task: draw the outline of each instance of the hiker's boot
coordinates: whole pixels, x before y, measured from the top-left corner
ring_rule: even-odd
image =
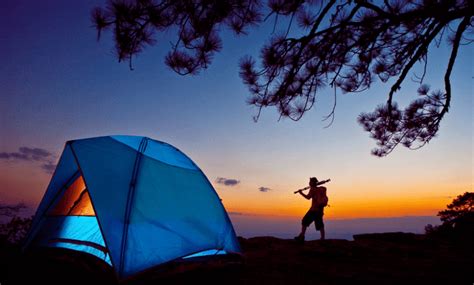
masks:
[[[296,241],[300,243],[304,243],[305,239],[304,235],[301,235],[301,234],[297,236],[293,239]]]

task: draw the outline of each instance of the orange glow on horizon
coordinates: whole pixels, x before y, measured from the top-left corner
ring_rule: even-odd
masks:
[[[458,190],[453,190],[448,193],[433,186],[430,193],[419,189],[410,190],[402,195],[373,194],[375,193],[367,190],[359,196],[349,195],[346,196],[335,193],[329,196],[329,206],[325,210],[325,217],[332,219],[375,218],[410,216],[435,216],[438,212],[442,210],[458,195],[466,191],[461,185]],[[228,212],[240,213],[253,215],[302,217],[310,207],[311,202],[303,198],[287,193],[280,195],[271,196],[267,194],[259,193],[266,197],[258,198],[246,196],[232,197],[223,200],[226,208]],[[225,192],[222,196],[227,196]]]
[[[325,209],[325,217],[333,219],[368,218],[398,217],[403,216],[434,216],[448,205],[452,199],[448,198],[440,198],[427,201],[423,199],[415,200],[410,199],[386,200],[367,200],[361,203],[353,200],[349,201],[342,201],[339,203],[330,203],[330,206]],[[302,217],[309,208],[309,206],[293,207],[290,205],[286,207],[280,207],[276,212],[274,208],[264,207],[255,207],[249,206],[243,207],[236,205],[229,204],[226,208],[228,212],[234,212],[238,213],[271,216],[291,216]]]
[[[369,218],[375,218],[409,216],[434,216],[443,209],[458,195],[471,190],[471,177],[462,177],[455,179],[450,177],[441,179],[434,178],[427,182],[422,179],[414,181],[406,179],[402,181],[384,181],[380,179],[370,181],[357,181],[341,178],[327,185],[330,206],[325,211],[325,218],[334,219]],[[251,181],[231,188],[216,184],[214,186],[227,211],[247,214],[280,217],[288,216],[293,217],[302,217],[309,208],[312,202],[292,193],[296,188],[305,186],[301,179],[278,181],[273,185],[268,185],[271,191],[264,193],[257,190],[258,181]],[[2,183],[0,190],[0,201],[6,203],[24,202],[35,209],[43,196],[51,176],[46,174],[40,169],[29,167],[24,164],[6,163],[0,166],[0,179]]]

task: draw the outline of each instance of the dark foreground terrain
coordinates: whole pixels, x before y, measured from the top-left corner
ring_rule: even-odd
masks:
[[[143,274],[125,282],[129,284],[468,284],[472,285],[474,281],[474,261],[472,245],[451,241],[429,239],[422,235],[395,233],[358,235],[354,237],[354,241],[341,240],[309,241],[303,245],[290,240],[284,240],[271,237],[259,237],[240,240],[244,255],[240,258],[205,260],[180,264],[171,264]],[[112,284],[117,283],[112,270],[94,258],[76,252],[43,250],[37,252],[21,255],[17,248],[4,246],[0,250],[0,284]]]

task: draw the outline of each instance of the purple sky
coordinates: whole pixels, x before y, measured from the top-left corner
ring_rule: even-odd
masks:
[[[39,202],[49,181],[51,170],[67,140],[104,135],[122,134],[147,136],[173,144],[185,152],[199,165],[214,184],[228,210],[257,214],[280,213],[297,216],[303,214],[308,205],[306,201],[292,194],[293,190],[306,186],[308,177],[316,175],[322,179],[331,178],[333,182],[328,186],[332,209],[327,214],[329,218],[412,216],[432,216],[457,195],[471,189],[473,176],[472,151],[473,126],[472,113],[473,47],[463,45],[452,74],[453,97],[450,111],[442,122],[439,136],[421,150],[411,151],[400,147],[388,157],[380,159],[369,155],[375,144],[355,121],[359,113],[372,110],[385,101],[390,85],[377,83],[367,93],[339,95],[335,121],[332,127],[325,129],[321,118],[331,111],[333,97],[329,89],[320,93],[315,107],[300,122],[285,120],[278,122],[278,115],[272,108],[264,111],[258,124],[251,121],[256,110],[245,103],[248,93],[238,74],[238,60],[246,54],[258,55],[259,49],[271,33],[272,23],[266,23],[246,36],[236,38],[229,33],[223,33],[223,51],[216,56],[210,68],[193,77],[182,77],[169,70],[162,62],[174,36],[170,33],[157,37],[158,46],[148,49],[134,61],[135,71],[130,71],[127,64],[119,64],[113,54],[111,34],[107,32],[100,42],[96,42],[96,31],[91,27],[90,12],[94,6],[103,5],[106,1],[46,1],[5,0],[0,3],[0,53],[2,57],[0,68],[0,153],[22,155],[21,147],[45,149],[50,155],[37,158],[19,159],[6,156],[0,160],[0,201],[11,202],[24,201],[34,207]],[[441,87],[449,49],[445,45],[429,53],[429,69],[425,80],[435,89]],[[404,106],[415,97],[417,85],[408,79],[394,99]]]

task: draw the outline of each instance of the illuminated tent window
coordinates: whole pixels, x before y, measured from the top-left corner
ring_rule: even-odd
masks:
[[[66,188],[55,204],[50,210],[48,214],[52,216],[95,216],[95,214],[90,198],[89,194],[86,188],[84,180],[82,176],[79,176]]]
[[[111,265],[110,256],[100,229],[84,179],[77,171],[67,181],[61,188],[50,207],[45,217],[43,226],[37,235],[36,240],[39,244],[55,247],[59,247],[88,253],[101,259]]]

